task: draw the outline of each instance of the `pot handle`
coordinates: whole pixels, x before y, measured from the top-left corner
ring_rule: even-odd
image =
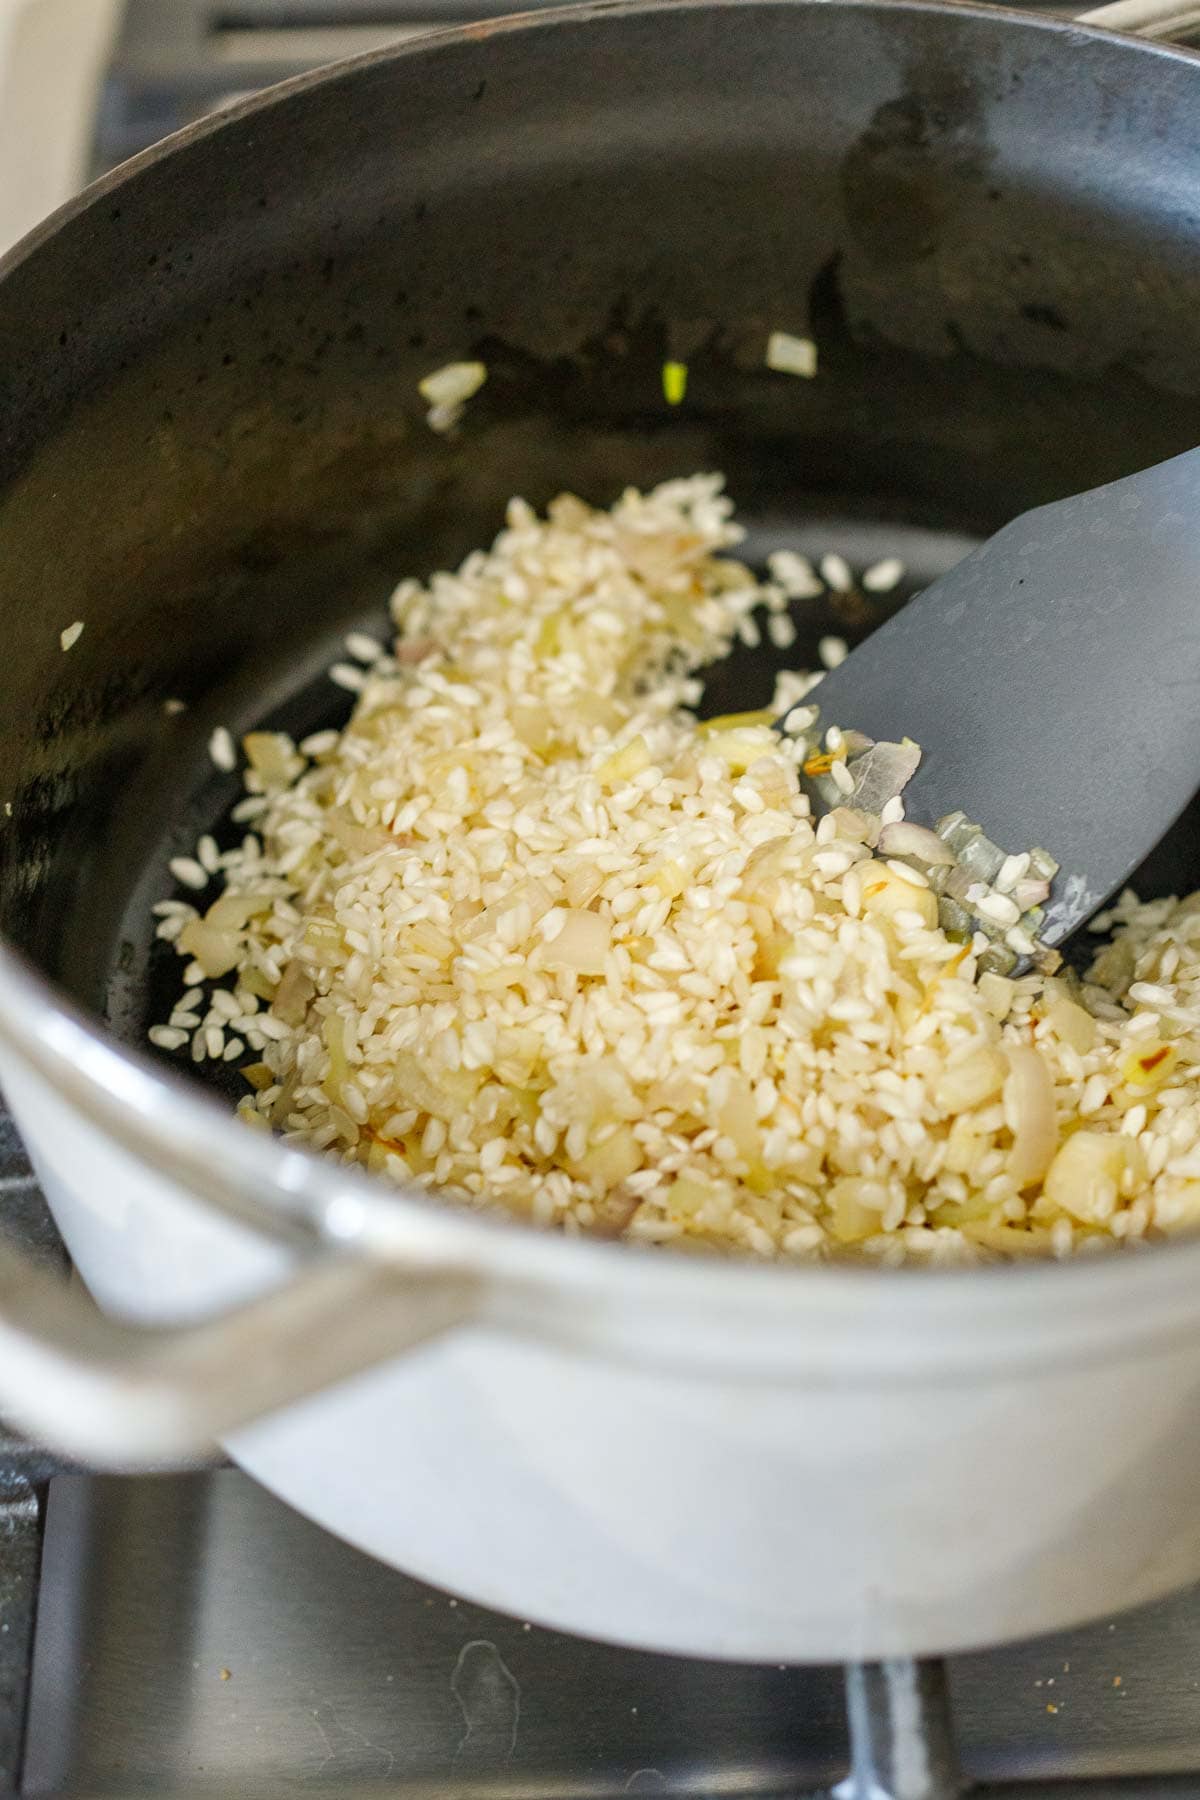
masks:
[[[1075,22],[1151,39],[1166,39],[1184,36],[1200,26],[1200,0],[1111,0],[1113,2],[1076,15]]]
[[[101,1314],[90,1302],[0,1240],[0,1416],[49,1448],[104,1471],[126,1472],[204,1460],[228,1433],[451,1329],[479,1312],[479,1280],[456,1272],[404,1270],[385,1262],[331,1255],[317,1256],[281,1286],[218,1317],[176,1327],[136,1327]]]

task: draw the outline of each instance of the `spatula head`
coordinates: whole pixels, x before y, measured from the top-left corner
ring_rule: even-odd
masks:
[[[913,600],[830,673],[811,697],[821,705],[821,724],[857,728],[878,739],[915,738],[924,758],[905,795],[907,816],[926,825],[960,808],[1009,851],[1041,845],[1061,863],[1040,937],[1058,943],[1117,890],[1172,824],[1200,783],[1200,451],[1192,451],[1134,476],[1022,515]]]

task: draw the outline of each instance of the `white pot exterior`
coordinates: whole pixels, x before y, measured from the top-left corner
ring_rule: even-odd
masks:
[[[1138,1603],[1200,1574],[1200,1330],[1155,1353],[1130,1354],[1114,1316],[1110,1358],[1023,1372],[868,1381],[723,1381],[628,1364],[474,1325],[238,1436],[230,1453],[266,1486],[307,1515],[385,1561],[485,1604],[555,1627],[653,1649],[752,1661],[827,1660],[943,1651],[1033,1633]],[[190,1199],[100,1134],[39,1077],[3,1056],[4,1083],[68,1246],[103,1306],[146,1322],[195,1317],[269,1284],[287,1270],[288,1255]]]

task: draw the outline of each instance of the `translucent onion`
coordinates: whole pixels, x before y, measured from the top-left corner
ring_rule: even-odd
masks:
[[[884,826],[879,837],[879,850],[884,856],[911,857],[926,867],[952,867],[956,860],[954,854],[935,832],[912,822],[902,821]]]
[[[294,959],[286,966],[272,1002],[271,1011],[284,1023],[293,1026],[300,1026],[306,1017],[308,1005],[317,990],[308,971],[299,959]]]
[[[273,896],[262,891],[245,893],[223,893],[209,908],[205,916],[205,923],[220,932],[238,931],[244,928],[252,917],[270,910],[273,904]]]
[[[580,975],[599,975],[604,973],[611,942],[611,928],[609,922],[598,914],[588,911],[566,910],[563,925],[545,950],[545,960],[548,967],[566,968]]]
[[[292,739],[284,733],[270,732],[253,732],[245,735],[242,741],[243,749],[249,764],[269,788],[286,786],[299,772],[303,765],[302,759],[298,757]]]
[[[1008,1067],[1006,1059],[999,1051],[985,1048],[973,1053],[960,1062],[945,1069],[935,1083],[934,1094],[935,1103],[943,1112],[955,1114],[969,1110],[983,1104],[1001,1089],[1007,1077]]]
[[[1095,1047],[1098,1033],[1095,1019],[1072,999],[1060,983],[1048,978],[1045,987],[1045,1003],[1047,1017],[1057,1037],[1080,1055],[1086,1054]]]
[[[229,973],[237,966],[241,952],[238,935],[235,931],[216,929],[205,920],[195,919],[188,921],[177,941],[180,949],[189,955],[201,966],[207,979],[217,979]]]
[[[1042,904],[1048,899],[1050,892],[1050,883],[1044,879],[1024,878],[1015,885],[1011,896],[1022,914]]]
[[[268,1123],[272,1129],[280,1129],[284,1124],[292,1108],[295,1094],[299,1085],[299,1071],[294,1069],[283,1083],[279,1093],[272,1105],[268,1117]]]
[[[879,742],[854,761],[849,771],[854,779],[853,805],[860,810],[877,816],[888,802],[899,795],[915,773],[921,758],[921,748],[910,739],[901,743]]]
[[[366,827],[339,813],[335,807],[327,808],[324,817],[325,828],[350,856],[366,856],[395,841],[390,834],[379,828]]]
[[[1080,1130],[1068,1138],[1055,1157],[1045,1180],[1044,1192],[1047,1200],[1074,1218],[1086,1222],[1102,1223],[1111,1217],[1119,1202],[1123,1181],[1137,1147],[1121,1135]]]
[[[1009,1172],[1019,1190],[1042,1180],[1054,1157],[1057,1140],[1053,1085],[1048,1067],[1039,1054],[1031,1048],[1018,1046],[1007,1049],[1009,1072],[1004,1084],[1003,1101],[1006,1119],[1014,1140],[1009,1157]]]

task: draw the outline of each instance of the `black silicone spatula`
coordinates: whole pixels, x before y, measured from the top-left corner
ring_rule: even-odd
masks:
[[[927,825],[960,808],[1010,851],[1043,845],[1061,864],[1039,933],[1044,943],[1058,943],[1117,890],[1172,824],[1200,784],[1200,451],[1192,451],[1116,483],[1025,513],[940,578],[867,639],[813,691],[822,724],[858,729],[879,740],[912,737],[922,746],[922,765],[904,793],[907,818]]]

